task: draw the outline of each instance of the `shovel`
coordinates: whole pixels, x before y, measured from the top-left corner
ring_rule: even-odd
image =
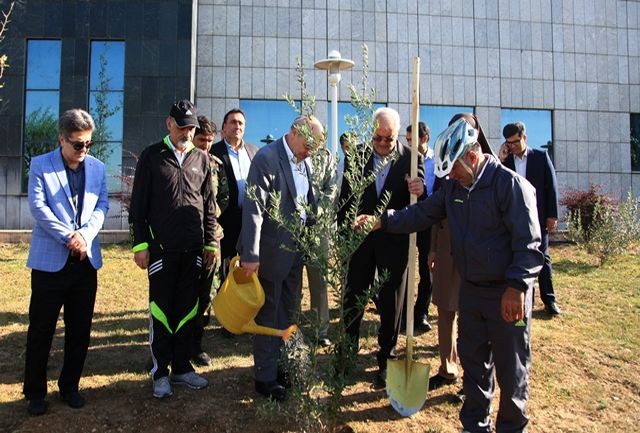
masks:
[[[402,416],[411,416],[421,409],[426,399],[428,388],[430,365],[418,362],[413,360],[413,349],[414,307],[416,248],[416,233],[411,233],[409,245],[407,298],[406,326],[406,339],[405,360],[388,360],[387,373],[386,391],[392,406]],[[414,58],[412,104],[412,136],[411,159],[411,178],[417,176],[417,160],[419,108],[419,72],[420,58]],[[413,193],[410,197],[410,203],[414,204],[418,199]]]

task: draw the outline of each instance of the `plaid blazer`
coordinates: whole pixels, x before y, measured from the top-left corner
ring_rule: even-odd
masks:
[[[69,236],[74,230],[75,212],[67,177],[60,149],[56,149],[50,152],[33,158],[30,165],[28,189],[28,198],[30,209],[35,221],[27,264],[28,268],[50,272],[56,272],[63,268],[70,253],[66,246]],[[84,160],[85,180],[85,189],[80,221],[81,226],[78,230],[87,243],[87,256],[94,268],[99,269],[102,265],[102,260],[98,235],[108,210],[108,193],[106,183],[106,176],[104,164],[88,154]]]

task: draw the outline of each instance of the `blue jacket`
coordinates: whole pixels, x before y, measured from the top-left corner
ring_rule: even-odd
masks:
[[[75,213],[60,147],[50,152],[33,158],[30,167],[28,190],[28,197],[31,213],[35,221],[27,264],[28,268],[50,272],[56,272],[63,268],[71,251],[65,246],[71,233],[75,231],[73,222]],[[77,230],[83,237],[87,244],[87,256],[94,268],[99,269],[102,265],[102,260],[98,235],[108,210],[108,195],[104,164],[88,154],[84,160],[85,182],[85,190],[80,222],[81,227]]]
[[[541,238],[535,202],[535,191],[527,181],[502,165],[492,156],[484,155],[488,158],[483,174],[471,191],[461,186],[457,181],[447,180],[432,196],[400,211],[389,210],[382,218],[382,227],[390,232],[405,233],[424,230],[446,217],[450,227],[453,258],[462,280],[481,286],[510,286],[524,291],[531,286],[543,263],[543,256],[538,249]]]

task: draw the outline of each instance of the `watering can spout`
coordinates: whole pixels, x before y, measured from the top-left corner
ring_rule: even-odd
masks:
[[[296,325],[292,325],[285,329],[277,329],[259,325],[254,320],[256,316],[266,301],[264,291],[256,274],[247,276],[239,266],[239,257],[235,256],[230,262],[228,275],[219,292],[214,299],[213,304],[215,315],[222,326],[233,334],[252,333],[279,337],[286,341],[297,329]]]
[[[297,326],[294,324],[285,329],[277,329],[259,325],[253,320],[242,326],[242,331],[246,333],[250,333],[271,336],[280,337],[283,341],[287,341],[292,334],[296,332]]]

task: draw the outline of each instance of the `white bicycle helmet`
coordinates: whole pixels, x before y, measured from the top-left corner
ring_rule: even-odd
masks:
[[[441,133],[437,138],[434,146],[435,160],[435,175],[441,178],[447,176],[451,171],[456,160],[460,158],[466,151],[470,147],[478,141],[478,132],[462,118],[460,118]]]

